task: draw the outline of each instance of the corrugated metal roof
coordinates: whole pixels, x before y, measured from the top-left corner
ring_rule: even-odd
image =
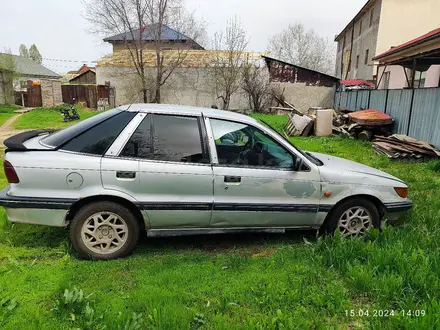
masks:
[[[411,47],[433,38],[440,38],[440,28],[438,28],[427,33],[414,39],[395,47],[393,47],[389,50],[376,56],[373,60],[376,60],[392,54],[394,54],[400,51]]]
[[[154,41],[156,32],[159,27],[159,24],[152,24],[139,29],[133,30],[110,37],[104,39],[104,41],[109,42],[126,41],[130,41],[139,40],[141,35],[143,41]],[[195,42],[195,41],[183,34],[173,29],[166,25],[162,25],[161,34],[160,40],[165,41],[190,41]]]
[[[14,60],[16,68],[15,67],[16,72],[23,76],[34,77],[38,77],[55,78],[57,79],[62,77],[60,75],[41,65],[29,58],[24,57],[15,55],[0,53],[1,55],[5,56],[12,56]]]
[[[359,86],[366,85],[371,87],[375,87],[375,85],[373,83],[366,80],[356,79],[352,80],[340,80],[340,84],[342,85],[349,86]]]

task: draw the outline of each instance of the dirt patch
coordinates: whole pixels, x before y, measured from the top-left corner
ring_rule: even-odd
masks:
[[[4,148],[3,141],[12,136],[20,133],[25,131],[27,130],[19,130],[12,128],[12,123],[22,114],[19,114],[14,116],[8,120],[1,126],[0,127],[0,148]]]

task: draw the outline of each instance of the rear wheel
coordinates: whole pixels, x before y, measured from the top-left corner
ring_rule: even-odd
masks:
[[[116,203],[110,202],[96,202],[85,206],[78,211],[73,220],[70,229],[70,238],[74,248],[82,258],[91,259],[107,260],[119,258],[126,256],[133,251],[137,243],[139,236],[139,225],[135,216],[126,208]]]
[[[327,233],[333,233],[338,229],[340,230],[342,235],[348,237],[357,237],[365,235],[372,227],[380,228],[380,216],[377,207],[370,201],[366,199],[350,199],[336,206],[334,210],[329,214],[329,218],[324,226],[324,231]]]

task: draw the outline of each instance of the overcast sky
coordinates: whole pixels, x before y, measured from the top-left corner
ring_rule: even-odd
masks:
[[[101,57],[111,52],[111,46],[105,43],[97,37],[86,32],[87,24],[81,15],[85,9],[79,0],[0,0],[0,52],[6,47],[11,49],[12,53],[18,54],[19,46],[22,42],[28,47],[35,42],[44,59],[43,65],[59,73],[64,73],[70,70],[76,69],[84,63],[91,65]],[[302,23],[308,28],[313,28],[317,33],[330,39],[340,32],[366,2],[365,0],[210,0],[186,0],[187,8],[206,21],[209,35],[224,28],[228,19],[237,14],[250,38],[249,51],[265,51],[270,37],[282,30],[290,24],[298,22]]]

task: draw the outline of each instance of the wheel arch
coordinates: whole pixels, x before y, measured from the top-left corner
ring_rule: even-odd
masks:
[[[145,230],[145,221],[143,216],[138,206],[137,206],[131,201],[122,197],[111,195],[98,195],[96,196],[91,196],[84,198],[80,199],[71,205],[66,216],[66,222],[70,223],[81,208],[87,205],[92,203],[108,201],[109,202],[113,202],[121,205],[125,207],[135,216],[138,221],[141,230]]]
[[[356,199],[364,199],[368,200],[374,204],[377,209],[379,213],[380,219],[382,219],[386,212],[385,206],[381,200],[375,196],[367,194],[358,194],[354,195],[348,196],[340,200],[334,205],[332,207],[328,213],[327,214],[321,226],[321,229],[325,227],[332,216],[335,209],[341,204],[349,200]]]

